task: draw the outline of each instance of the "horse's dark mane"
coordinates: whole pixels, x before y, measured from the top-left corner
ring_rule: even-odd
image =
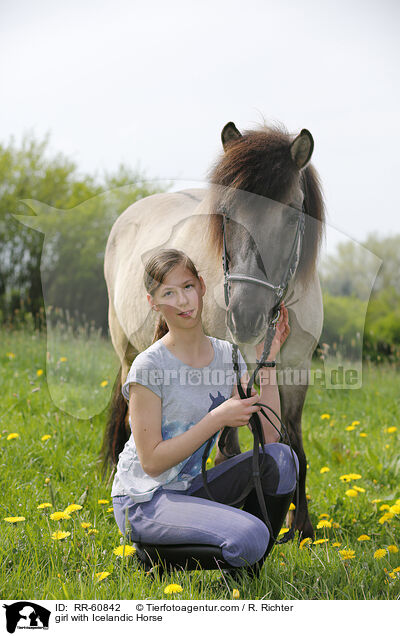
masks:
[[[245,131],[241,137],[229,143],[223,155],[210,170],[208,177],[211,184],[242,190],[272,199],[283,203],[298,176],[298,169],[291,158],[290,147],[294,137],[282,128],[272,128],[264,126],[258,130]],[[306,216],[305,231],[302,252],[296,275],[296,277],[306,283],[314,272],[320,246],[322,241],[325,219],[323,196],[319,177],[314,167],[309,163],[301,174]],[[211,195],[210,217],[208,227],[210,245],[219,256],[222,251],[222,219],[219,207],[218,187]],[[315,219],[320,222],[312,222],[309,217]]]

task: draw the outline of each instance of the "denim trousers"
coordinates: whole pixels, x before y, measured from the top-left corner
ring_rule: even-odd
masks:
[[[254,487],[245,498],[234,505],[228,504],[239,498],[252,479],[252,450],[235,456],[208,470],[207,477],[210,492],[217,501],[210,500],[204,488],[201,473],[195,477],[186,491],[177,491],[161,488],[155,492],[151,500],[137,504],[127,495],[113,497],[114,516],[121,532],[125,533],[126,510],[131,530],[130,539],[135,542],[158,545],[189,544],[206,544],[219,547],[226,562],[235,567],[251,565],[264,559],[274,544],[263,518]],[[298,470],[298,459],[288,446],[280,443],[271,443],[264,446],[265,453],[260,472],[261,482],[268,515],[275,535],[277,535],[287,512],[296,488],[296,474]]]

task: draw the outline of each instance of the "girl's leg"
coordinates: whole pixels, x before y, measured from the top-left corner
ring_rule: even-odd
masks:
[[[128,519],[132,528],[131,537],[133,541],[157,545],[192,544],[209,545],[219,547],[226,563],[235,567],[250,565],[260,560],[265,553],[269,542],[269,532],[261,520],[245,511],[198,497],[160,489],[149,502],[136,504],[127,496],[113,498],[114,510],[116,520],[123,533],[125,528],[125,510],[128,510]]]

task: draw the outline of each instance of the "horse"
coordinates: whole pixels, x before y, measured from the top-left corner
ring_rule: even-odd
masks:
[[[109,302],[109,326],[112,343],[122,365],[115,384],[102,445],[103,466],[113,466],[129,435],[127,404],[120,391],[135,356],[151,344],[155,326],[155,317],[148,304],[143,280],[144,264],[155,251],[162,248],[180,249],[188,254],[205,280],[208,292],[203,299],[203,325],[205,333],[238,344],[250,370],[254,360],[254,345],[264,340],[266,328],[276,311],[277,297],[272,285],[258,284],[253,280],[230,280],[227,298],[221,257],[224,251],[230,271],[239,271],[254,279],[281,281],[287,268],[288,255],[298,248],[297,265],[285,289],[285,303],[288,308],[291,332],[280,352],[277,367],[282,419],[299,460],[299,494],[296,527],[302,537],[315,537],[309,516],[305,487],[307,462],[302,440],[301,419],[308,386],[312,354],[320,338],[323,320],[322,296],[316,265],[324,231],[325,215],[322,189],[318,173],[310,162],[314,146],[313,136],[305,128],[295,137],[283,127],[263,125],[254,130],[239,131],[232,121],[221,130],[222,152],[208,173],[209,187],[155,194],[137,201],[121,214],[110,231],[105,253],[104,270]],[[225,460],[227,455],[241,453],[237,428],[230,428],[225,443],[225,455],[218,448],[215,464]],[[302,243],[294,245],[299,209],[304,216]],[[224,223],[224,211],[229,212],[229,223]],[[302,381],[286,380],[290,375]]]

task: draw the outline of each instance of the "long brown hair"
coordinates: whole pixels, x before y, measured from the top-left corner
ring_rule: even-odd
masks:
[[[180,250],[174,249],[164,249],[155,253],[145,264],[144,284],[147,291],[153,298],[156,291],[163,282],[167,274],[177,265],[182,265],[190,271],[199,280],[199,274],[193,262],[185,253]],[[152,343],[154,343],[168,332],[168,326],[162,315],[160,315],[157,322],[154,333]]]

